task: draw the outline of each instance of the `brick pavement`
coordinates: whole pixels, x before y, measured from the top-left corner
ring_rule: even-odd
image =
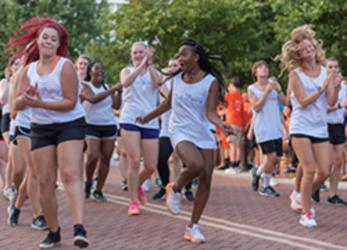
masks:
[[[204,249],[299,249],[343,249],[347,249],[347,227],[345,222],[347,218],[347,207],[337,207],[323,203],[317,205],[319,227],[315,229],[305,229],[297,223],[299,216],[290,210],[288,196],[291,190],[291,186],[286,184],[279,185],[277,189],[281,194],[281,198],[275,199],[262,197],[250,191],[248,179],[215,175],[210,199],[201,222],[203,231],[208,240],[206,244],[196,246],[184,241],[182,237],[184,227],[189,219],[189,212],[192,206],[187,202],[183,202],[183,210],[187,212],[175,217],[166,212],[163,201],[150,202],[138,217],[127,217],[127,193],[120,190],[118,170],[113,167],[104,192],[110,194],[108,203],[100,204],[93,200],[86,201],[86,225],[91,243],[90,249],[163,249],[167,250]],[[45,237],[46,233],[34,231],[29,228],[30,222],[30,212],[27,204],[22,210],[20,224],[14,228],[6,225],[6,203],[1,196],[0,201],[0,249],[8,250],[25,249],[36,249],[39,242]],[[59,216],[62,229],[62,245],[56,249],[75,249],[72,245],[72,227],[63,190],[56,192],[60,203]],[[342,197],[347,199],[347,191],[342,191]],[[147,197],[152,196],[156,188],[154,187]],[[322,200],[326,200],[326,193],[322,193]]]

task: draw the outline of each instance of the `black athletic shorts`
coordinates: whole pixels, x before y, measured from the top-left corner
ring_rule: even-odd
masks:
[[[11,114],[7,113],[3,115],[1,119],[1,133],[4,133],[9,131],[10,127],[10,122],[11,120],[10,115]]]
[[[14,135],[15,137],[19,136],[23,136],[31,138],[31,129],[23,127],[17,126],[16,125],[15,131],[15,135]]]
[[[310,140],[312,144],[321,143],[329,141],[329,138],[320,138],[307,135],[303,134],[291,134],[290,137],[293,138],[306,138]]]
[[[345,128],[344,124],[328,124],[329,140],[330,143],[334,145],[338,145],[346,143],[345,142]]]
[[[86,123],[85,122],[84,117],[68,122],[62,123],[57,123],[49,124],[45,125],[32,123],[31,125],[32,137],[32,150],[33,150],[47,146],[53,145],[57,145],[63,142],[71,140],[84,140],[85,138]]]
[[[117,135],[117,126],[115,125],[97,125],[87,124],[86,131],[86,139],[95,139],[99,140],[110,139],[116,139]]]
[[[261,148],[263,154],[267,155],[275,152],[278,157],[282,156],[283,154],[282,142],[282,138],[277,139],[268,141],[267,141],[260,143],[259,144]]]

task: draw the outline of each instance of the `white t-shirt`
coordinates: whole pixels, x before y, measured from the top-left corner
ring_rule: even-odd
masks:
[[[327,116],[327,120],[328,124],[344,124],[345,109],[343,108],[341,108],[331,112],[328,112]],[[347,99],[347,87],[345,84],[341,83],[340,86],[341,86],[338,97],[337,103],[340,103]]]
[[[93,104],[87,101],[87,100],[82,103],[82,105],[85,111],[85,116],[86,122],[87,124],[96,125],[117,125],[116,117],[115,116],[113,112],[112,106],[113,102],[112,98],[110,95],[97,103]],[[106,84],[99,87],[94,86],[91,82],[86,82],[88,83],[85,83],[91,90],[95,95],[99,94],[107,90],[108,89],[108,85]]]
[[[253,112],[253,128],[255,137],[257,143],[262,143],[268,141],[280,139],[283,135],[282,128],[281,118],[278,100],[278,95],[276,91],[272,90],[268,95],[262,108],[259,112]],[[258,100],[264,95],[264,90],[261,90],[256,87],[254,83],[248,87],[248,91],[251,91]]]
[[[58,62],[53,71],[47,75],[41,76],[37,73],[37,61],[32,63],[29,65],[28,74],[27,74],[31,85],[34,86],[37,82],[38,86],[38,91],[42,100],[46,102],[54,102],[59,101],[64,99],[60,80],[61,78],[62,69],[66,61],[66,58],[61,57]],[[46,109],[38,108],[32,108],[32,123],[41,124],[63,123],[75,120],[84,117],[85,114],[81,104],[78,95],[77,100],[75,107],[73,109],[66,111],[58,111]]]
[[[148,123],[144,124],[140,124],[136,123],[136,118],[144,116],[155,109],[158,103],[158,88],[154,87],[151,81],[150,75],[148,71],[146,71],[145,74],[137,76],[133,83],[130,86],[123,88],[122,97],[122,105],[119,122],[121,124],[123,123],[135,125],[139,127],[155,129],[159,129],[159,124],[158,119],[154,119]],[[128,67],[128,71],[132,72],[136,69],[133,67]]]
[[[191,142],[198,147],[204,149],[216,149],[216,142],[213,134],[210,130],[210,123],[207,117],[207,100],[210,87],[215,78],[209,74],[204,77],[201,81],[191,84],[185,83],[182,78],[182,72],[173,78],[172,103],[172,113],[169,122],[169,130],[170,138],[174,148],[175,148],[180,141],[187,141]]]
[[[301,134],[319,138],[328,138],[327,119],[327,110],[328,106],[326,93],[322,94],[315,102],[305,107],[305,108],[300,105],[295,96],[293,92],[291,94],[291,101],[293,109],[290,120],[290,134]],[[306,75],[298,68],[294,70],[300,80],[304,90],[306,96],[317,92],[319,87],[323,85],[327,77],[327,73],[325,68],[321,65],[320,75],[315,78],[310,77]]]

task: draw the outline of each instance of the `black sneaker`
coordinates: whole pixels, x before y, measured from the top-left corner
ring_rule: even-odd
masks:
[[[77,224],[73,226],[74,232],[74,237],[73,241],[74,245],[79,247],[80,248],[84,248],[88,247],[89,243],[89,242],[87,239],[87,233],[83,225],[81,224]]]
[[[106,198],[101,191],[97,190],[96,189],[93,193],[94,198],[99,202],[107,202],[107,199]]]
[[[192,191],[188,189],[188,190],[185,191],[184,194],[185,199],[190,202],[194,201],[194,197]]]
[[[260,176],[257,175],[257,168],[252,168],[251,172],[252,176],[252,190],[256,192],[258,191],[259,187]]]
[[[124,191],[128,191],[128,187],[126,179],[125,181],[124,179],[121,183],[121,189]]]
[[[320,191],[323,192],[328,192],[329,190],[325,183],[323,183],[320,188]]]
[[[311,197],[312,197],[313,200],[317,203],[321,202],[320,201],[320,189],[319,189],[313,193]]]
[[[39,215],[37,218],[33,218],[31,227],[34,229],[39,230],[46,230],[48,228],[47,223],[44,216],[43,215]]]
[[[260,195],[271,197],[278,197],[281,195],[275,191],[271,186],[268,186],[268,187],[260,189],[259,192]]]
[[[90,182],[87,182],[86,180],[84,188],[85,194],[85,198],[88,199],[90,197],[91,193],[92,184],[94,183]]]
[[[41,242],[39,246],[41,249],[45,249],[52,248],[60,244],[61,239],[60,234],[60,226],[56,232],[51,232],[50,230],[46,238]]]
[[[334,197],[330,197],[327,199],[328,203],[332,204],[341,205],[347,205],[347,202],[342,199],[337,195],[332,196]]]
[[[155,194],[154,195],[152,198],[152,200],[161,200],[165,198],[166,190],[164,188],[160,188],[160,190]]]
[[[9,225],[13,226],[18,224],[19,217],[20,213],[20,209],[18,209],[14,206],[9,209],[8,221],[8,225]]]

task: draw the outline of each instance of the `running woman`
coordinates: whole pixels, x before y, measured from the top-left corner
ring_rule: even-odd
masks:
[[[132,45],[131,54],[132,65],[125,68],[121,71],[120,77],[123,88],[122,99],[122,107],[120,116],[121,140],[127,156],[128,164],[128,190],[130,198],[130,205],[128,211],[128,215],[136,215],[140,214],[140,202],[143,206],[146,202],[146,198],[143,190],[141,186],[143,182],[151,176],[156,169],[158,156],[158,147],[159,126],[158,119],[144,125],[136,123],[136,117],[142,116],[156,107],[158,100],[158,87],[161,80],[161,73],[154,68],[152,60],[153,56],[153,52],[144,42],[137,42]],[[144,167],[140,173],[140,164],[141,156],[143,157]]]
[[[10,48],[19,47],[17,53],[24,53],[24,46],[32,42],[24,55],[26,59],[25,66],[19,79],[21,86],[16,97],[16,110],[22,110],[26,107],[32,107],[31,129],[32,135],[32,154],[34,165],[40,184],[40,196],[41,204],[49,229],[48,235],[40,244],[40,248],[50,248],[60,243],[61,239],[58,218],[58,206],[55,192],[57,177],[57,171],[59,167],[61,179],[64,185],[74,226],[74,245],[83,248],[88,246],[87,233],[83,226],[84,208],[83,182],[82,178],[83,174],[83,149],[85,134],[84,112],[78,97],[78,78],[72,62],[65,58],[68,48],[68,34],[63,26],[52,18],[34,17],[25,22],[17,31],[8,44]]]
[[[331,145],[332,149],[332,157],[333,159],[331,168],[330,173],[329,181],[330,185],[329,190],[329,196],[327,201],[332,204],[347,205],[347,202],[340,198],[337,193],[338,189],[338,184],[340,180],[341,176],[341,171],[344,166],[344,146],[345,142],[344,121],[345,108],[347,107],[347,86],[342,83],[339,86],[339,93],[337,103],[333,106],[329,106],[327,119],[328,123],[329,141]],[[340,68],[337,59],[333,58],[328,58],[326,62],[327,73],[333,72],[340,73]]]
[[[152,119],[167,111],[172,107],[172,112],[169,123],[169,131],[171,141],[176,151],[186,167],[175,182],[167,185],[166,202],[169,211],[174,214],[179,214],[181,209],[181,189],[195,178],[199,178],[199,186],[197,191],[190,223],[186,228],[184,234],[185,239],[194,243],[202,243],[206,241],[198,223],[207,202],[209,195],[211,186],[212,174],[215,164],[216,139],[210,129],[210,122],[219,127],[228,135],[232,130],[231,126],[220,120],[216,112],[216,105],[219,88],[220,75],[209,61],[209,57],[202,46],[194,40],[186,39],[181,44],[178,54],[178,58],[182,72],[172,78],[172,90],[167,100],[161,103],[158,108],[146,116],[138,118],[138,122],[147,123]]]
[[[78,77],[80,82],[82,82],[89,81],[90,76],[88,75],[88,71],[90,68],[91,63],[91,59],[88,56],[84,55],[80,55],[77,59],[75,65]]]
[[[270,185],[273,170],[278,163],[282,154],[282,127],[281,116],[278,101],[279,100],[286,105],[287,99],[283,92],[279,83],[273,79],[269,79],[269,69],[267,63],[264,61],[257,61],[252,68],[252,73],[253,77],[256,82],[248,87],[248,95],[253,112],[253,126],[256,143],[259,144],[264,156],[264,160],[261,167],[252,169],[252,178],[253,176],[252,186],[253,190],[258,190],[260,195],[271,197],[277,197],[280,195]],[[261,175],[263,178],[263,188],[259,189],[258,188]]]
[[[97,62],[91,66],[91,81],[83,84],[84,85],[80,96],[83,101],[84,99],[83,106],[85,110],[87,127],[86,132],[87,154],[87,160],[85,165],[86,173],[85,194],[86,199],[90,197],[94,174],[94,173],[98,164],[97,184],[93,194],[94,198],[98,201],[103,202],[107,201],[102,191],[105,182],[108,175],[110,164],[110,160],[113,152],[115,140],[117,135],[117,123],[116,118],[113,112],[113,108],[119,109],[120,105],[120,95],[121,85],[119,84],[109,87],[104,81],[104,64]]]
[[[291,34],[291,39],[284,44],[282,48],[282,52],[280,57],[285,69],[289,70],[289,83],[291,91],[291,102],[293,109],[290,121],[290,130],[291,142],[300,164],[303,170],[303,175],[301,185],[301,202],[303,210],[303,214],[300,218],[299,223],[306,227],[313,227],[317,226],[315,218],[315,210],[311,208],[311,196],[313,192],[320,188],[321,184],[327,179],[332,160],[331,155],[326,153],[330,151],[330,147],[328,139],[327,114],[328,105],[333,107],[337,100],[338,94],[337,90],[342,78],[335,72],[328,73],[323,66],[324,59],[324,52],[320,43],[316,40],[314,31],[307,25],[303,25],[293,30]]]

